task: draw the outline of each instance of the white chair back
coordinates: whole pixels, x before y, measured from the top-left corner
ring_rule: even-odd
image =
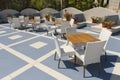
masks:
[[[34,16],[35,23],[41,24],[40,23],[40,16]]]
[[[112,33],[111,31],[105,28],[104,27],[100,33],[99,38],[101,41],[105,41],[106,39],[106,43],[104,47],[105,49],[106,47],[106,46],[110,37]]]
[[[70,22],[70,26],[73,27],[74,23],[74,19],[71,19]]]
[[[53,33],[52,35],[53,37],[55,42],[56,50],[59,58],[61,58],[61,49],[59,44],[58,39],[56,36],[55,37]]]
[[[20,22],[18,18],[13,18],[13,21],[11,22],[13,22],[11,26],[14,28],[20,28],[21,26]]]
[[[76,28],[74,27],[68,27],[70,28],[66,28],[66,34],[75,34],[76,32]]]
[[[106,42],[107,41],[98,41],[96,42],[89,42],[87,43],[84,55],[84,60],[83,64],[85,65],[93,63],[100,63],[100,58],[102,51],[103,53],[103,48]]]
[[[55,21],[62,21],[62,18],[55,18]]]
[[[12,17],[8,17],[7,20],[8,18],[8,23],[11,24],[12,22]]]
[[[70,27],[70,23],[68,22],[63,22],[61,25],[60,30],[61,28],[61,33],[66,33],[66,28],[69,28]]]
[[[27,27],[29,23],[29,17],[27,16],[28,17],[24,17],[24,23],[22,25]]]
[[[24,22],[24,16],[19,16],[19,20],[20,22]]]

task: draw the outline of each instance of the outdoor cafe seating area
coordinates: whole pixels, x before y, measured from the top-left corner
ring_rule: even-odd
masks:
[[[16,17],[7,17],[7,19],[8,23],[1,23],[0,26],[0,51],[1,59],[2,66],[0,66],[1,71],[0,75],[0,79],[3,80],[34,80],[35,78],[45,80],[49,79],[52,80],[60,79],[63,80],[76,80],[80,79],[93,80],[118,80],[119,74],[118,70],[119,64],[119,47],[120,47],[119,43],[120,39],[119,30],[119,18],[117,13],[112,12],[107,14],[108,15],[104,15],[98,14],[96,11],[96,16],[103,17],[109,17],[110,20],[115,22],[114,28],[107,29],[109,28],[105,27],[102,27],[102,23],[93,23],[91,17],[95,15],[95,13],[93,14],[95,8],[84,12],[78,11],[78,10],[74,8],[74,10],[79,13],[75,14],[74,12],[70,12],[70,8],[66,8],[68,9],[64,9],[60,11],[64,13],[62,14],[57,14],[57,16],[54,16],[56,14],[53,14],[49,21],[45,16],[44,10],[40,10],[42,16],[38,15],[34,16],[29,15],[29,16],[24,15],[20,15]],[[68,19],[64,17],[65,13],[64,12],[65,10],[69,10],[67,11],[72,14],[72,16],[69,21]],[[108,11],[109,13],[110,11],[103,8],[99,8],[100,10],[105,11],[103,14]],[[79,18],[78,19],[77,24],[75,21],[75,17]],[[20,13],[22,14],[28,14],[23,12]],[[100,27],[98,31],[98,29],[99,25]]]

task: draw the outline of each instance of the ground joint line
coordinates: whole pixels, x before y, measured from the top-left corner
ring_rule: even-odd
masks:
[[[12,54],[25,61],[28,63],[30,63],[34,61],[33,59],[28,57],[29,56],[24,55],[21,53],[17,51],[6,46],[0,43],[0,47],[3,49],[4,49]]]
[[[72,80],[72,79],[66,76],[61,73],[54,70],[40,63],[37,64],[33,66],[35,66],[35,67],[46,73],[50,75],[58,80]]]

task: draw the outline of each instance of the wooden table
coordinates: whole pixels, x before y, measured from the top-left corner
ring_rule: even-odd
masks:
[[[85,43],[88,42],[101,41],[99,39],[89,34],[85,33],[80,33],[82,34],[66,34],[65,36],[69,42],[70,41],[72,44],[76,45],[75,44]]]

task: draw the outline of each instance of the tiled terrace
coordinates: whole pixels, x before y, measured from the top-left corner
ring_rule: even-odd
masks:
[[[53,38],[49,35],[45,35],[47,34],[43,32],[36,32],[38,33],[23,31],[17,30],[9,28],[9,25],[7,24],[1,24],[0,27],[0,80],[119,80],[120,78],[120,34],[114,35],[116,36],[111,36],[111,37],[108,43],[107,47],[108,61],[106,62],[105,63],[104,56],[101,57],[101,61],[102,65],[101,75],[99,77],[98,74],[97,66],[96,64],[88,66],[86,72],[86,78],[83,78],[83,68],[80,64],[82,63],[78,60],[77,61],[78,64],[74,64],[74,63],[71,58],[71,60],[66,60],[66,56],[61,63],[61,67],[59,70],[57,67],[57,61],[54,61],[53,57],[55,49]],[[78,29],[78,32],[84,32],[92,34],[92,35],[97,37],[99,35],[88,28],[84,28],[82,29]],[[61,46],[62,45],[64,45],[65,41],[66,40],[60,39]]]

